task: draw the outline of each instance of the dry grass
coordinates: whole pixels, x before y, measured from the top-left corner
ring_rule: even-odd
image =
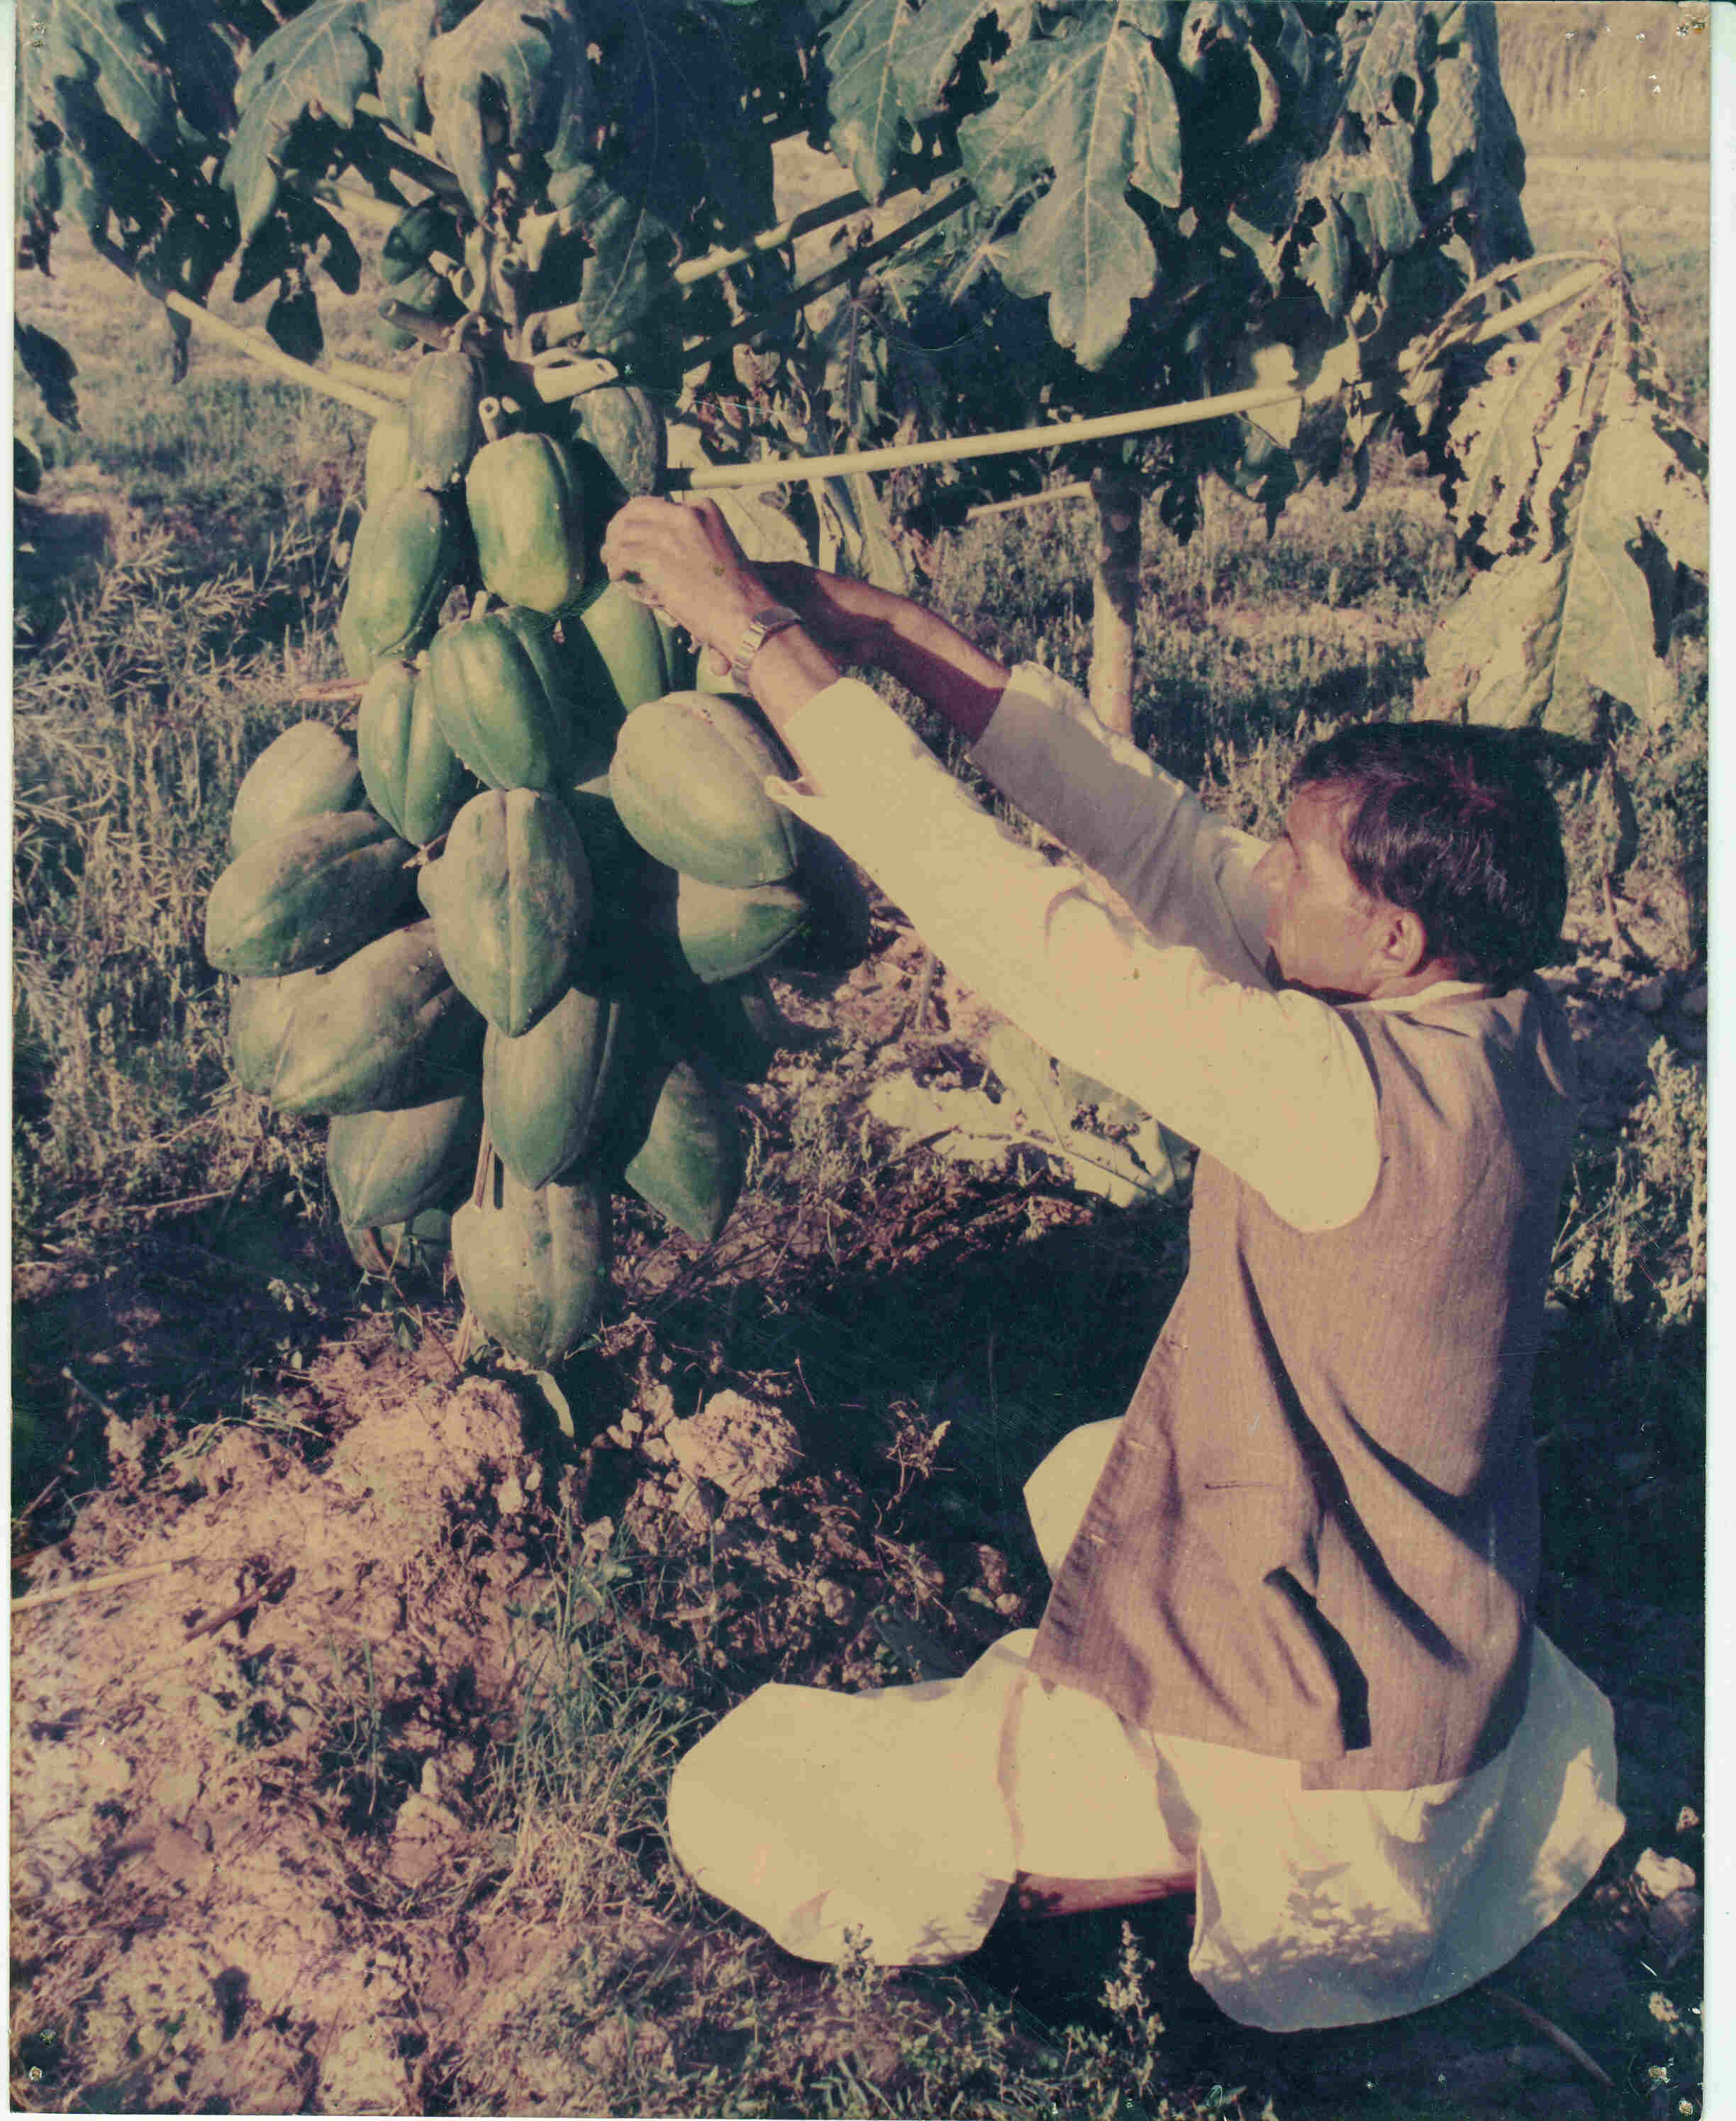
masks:
[[[1580,147],[1602,155],[1704,156],[1709,148],[1710,116],[1710,7],[1678,7],[1660,0],[1499,0],[1501,78],[1526,146],[1556,153]]]

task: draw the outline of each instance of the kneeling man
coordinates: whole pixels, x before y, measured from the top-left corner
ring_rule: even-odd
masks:
[[[1036,1471],[1025,1492],[1054,1584],[1039,1627],[1001,1641],[960,1679],[850,1696],[769,1685],[732,1712],[680,1764],[670,1795],[673,1844],[695,1877],[804,1957],[834,1959],[854,1934],[881,1963],[931,1963],[973,1951],[1009,1900],[1060,1911],[1192,1892],[1192,1973],[1232,2016],[1275,2030],[1366,2021],[1428,2006],[1468,1987],[1510,1959],[1579,1893],[1621,1833],[1608,1703],[1534,1625],[1539,1512],[1528,1399],[1575,1109],[1567,1027],[1534,973],[1558,936],[1567,889],[1558,822],[1548,791],[1498,733],[1429,725],[1350,728],[1305,754],[1280,841],[1267,848],[1219,822],[1139,750],[1104,733],[1076,692],[1033,665],[1009,673],[947,624],[902,598],[810,569],[749,565],[714,507],[639,500],[611,523],[604,561],[735,671],[785,739],[804,777],[772,792],[866,868],[955,974],[1059,1057],[1125,1093],[1197,1145],[1188,1274],[1124,1419],[1075,1431]],[[910,687],[970,741],[973,763],[1125,902],[1112,907],[1080,869],[1055,866],[984,812],[848,666],[875,669]]]

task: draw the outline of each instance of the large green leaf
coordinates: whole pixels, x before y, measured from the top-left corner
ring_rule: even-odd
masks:
[[[373,80],[373,61],[361,34],[366,15],[365,0],[312,0],[311,5],[259,46],[240,75],[235,96],[240,114],[223,168],[223,179],[236,198],[241,242],[247,243],[273,212],[278,198],[282,166],[295,126],[310,116],[324,115],[347,127],[354,123],[357,98],[368,90]]]
[[[877,201],[886,187],[908,122],[899,89],[898,49],[902,38],[913,34],[918,16],[907,0],[854,0],[826,31],[821,49],[829,77],[828,94],[833,150],[851,170],[865,197]],[[937,22],[924,27],[950,29],[964,17],[964,36],[968,37],[979,9],[973,0],[930,0]]]
[[[14,316],[15,347],[25,371],[40,393],[46,410],[57,422],[77,431],[79,423],[73,380],[78,371],[72,357],[57,340]]]
[[[439,0],[367,0],[365,22],[366,36],[379,50],[377,92],[390,117],[403,133],[412,133],[422,129],[424,106],[421,76],[427,52],[441,30]]]
[[[993,204],[1010,201],[1046,168],[1053,173],[1049,188],[1021,224],[1006,254],[1001,276],[1014,293],[1048,298],[1051,332],[1087,369],[1101,366],[1124,337],[1132,304],[1151,292],[1157,277],[1157,254],[1143,222],[1127,198],[1130,184],[1172,209],[1182,204],[1181,128],[1174,90],[1151,42],[1166,27],[1167,11],[1150,0],[1115,0],[1076,19],[1064,35],[1031,41],[1007,58],[994,72],[994,102],[959,127],[959,142],[968,174],[980,195]]]
[[[1505,259],[1529,257],[1532,248],[1519,197],[1524,179],[1524,155],[1513,115],[1500,83],[1497,57],[1497,9],[1463,0],[1431,0],[1427,10],[1436,44],[1430,105],[1422,136],[1426,182],[1437,193],[1430,203],[1434,216],[1450,217],[1470,249],[1474,273],[1480,276]]]
[[[136,9],[124,9],[113,0],[58,0],[48,9],[42,70],[49,80],[89,83],[108,115],[133,139],[153,156],[169,152],[176,138],[175,108],[172,77],[162,55],[138,23]]]
[[[623,195],[594,170],[571,203],[583,227],[591,253],[583,262],[579,287],[567,297],[576,304],[582,341],[588,349],[610,357],[620,357],[642,319],[670,286],[670,272],[678,247],[672,231],[649,210],[643,198]]]
[[[594,96],[578,21],[564,0],[483,0],[483,4],[428,48],[421,73],[434,138],[473,212],[480,218],[488,209],[497,171],[507,156],[528,150],[543,151],[565,132],[586,132]],[[497,113],[504,123],[503,136],[492,139],[489,119]]]

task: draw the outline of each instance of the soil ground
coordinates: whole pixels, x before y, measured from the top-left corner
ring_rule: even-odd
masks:
[[[658,2079],[720,2032],[676,2000],[625,2034],[600,2002],[584,2037],[549,2043],[547,1994],[604,1951],[609,1993],[704,1995],[701,1963],[742,1931],[622,1886],[564,1909],[531,1851],[503,1831],[490,1779],[552,1639],[604,1619],[698,1720],[770,1677],[851,1687],[953,1667],[1038,1609],[1041,1569],[1017,1517],[1017,1485],[1059,1426],[1119,1407],[1179,1272],[1182,1223],[1170,1206],[1118,1214],[1085,1199],[1034,1151],[945,1156],[950,1094],[985,1088],[983,1014],[882,907],[878,954],[846,979],[778,981],[791,1042],[753,1097],[767,1124],[755,1199],[710,1259],[642,1221],[625,1232],[616,1322],[563,1378],[571,1439],[530,1377],[487,1356],[458,1373],[452,1302],[358,1283],[333,1233],[240,1203],[152,1230],[99,1272],[24,1269],[15,1342],[21,1386],[61,1392],[83,1436],[79,1496],[43,1504],[58,1541],[19,1575],[12,1669],[16,2097],[21,2106],[158,2111],[661,2110]],[[1696,1620],[1556,1574],[1546,1585],[1545,1624],[1614,1701],[1630,1831],[1587,1895],[1491,1987],[1401,2025],[1278,2041],[1229,2025],[1186,1977],[1184,1909],[1141,1914],[1169,2081],[1299,2114],[1678,2112],[1671,2073],[1692,2034],[1664,1990],[1696,1949],[1701,1667]],[[1553,972],[1582,1037],[1596,1125],[1617,1124],[1660,1030],[1690,1051],[1704,1040],[1683,980],[1637,995],[1586,928],[1580,958]],[[1045,2025],[1089,2014],[1118,1949],[1119,1917],[998,1929],[966,1974]],[[994,1325],[1016,1308],[1038,1312],[1077,1386],[1066,1405],[997,1399]],[[870,2083],[896,2078],[907,2021],[932,1984],[893,1982],[833,2042]],[[759,1970],[831,2049],[816,1975],[765,1947]],[[643,1879],[656,1870],[655,1811],[610,1829]],[[828,1183],[813,1131],[866,1153],[856,1178]],[[594,1564],[595,1607],[575,1614],[572,1553]],[[882,1391],[879,1411],[850,1414],[852,1364]],[[908,1117],[901,1135],[868,1116],[891,1088]],[[1588,2049],[1609,2088],[1550,2034],[1553,2025]]]

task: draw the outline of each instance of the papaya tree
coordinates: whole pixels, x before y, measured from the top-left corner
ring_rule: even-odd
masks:
[[[778,1037],[760,969],[793,949],[835,967],[866,947],[866,922],[850,874],[765,800],[766,740],[747,706],[703,689],[688,647],[598,574],[603,526],[629,492],[713,492],[750,551],[899,576],[893,528],[868,473],[938,465],[918,504],[934,521],[1053,473],[1089,477],[1099,513],[1097,698],[1106,721],[1127,727],[1141,500],[1185,537],[1207,475],[1225,476],[1276,518],[1301,482],[1347,460],[1359,488],[1384,427],[1435,455],[1479,580],[1430,658],[1436,710],[1579,732],[1603,697],[1666,712],[1660,653],[1682,580],[1705,565],[1699,464],[1653,368],[1620,260],[1527,263],[1520,149],[1498,77],[1492,9],[1450,0],[59,0],[20,47],[21,254],[45,271],[63,221],[161,301],[181,356],[199,331],[370,417],[366,496],[338,633],[356,731],[287,732],[243,783],[231,864],[212,893],[206,953],[232,977],[236,1072],[281,1111],[333,1115],[329,1172],[358,1256],[371,1264],[450,1238],[471,1312],[510,1349],[546,1366],[589,1329],[607,1279],[611,1197],[634,1192],[701,1243],[716,1239],[740,1183],[740,1141],[717,1071],[751,1072]],[[413,365],[327,359],[320,296],[374,275],[383,343]],[[842,166],[838,195],[780,223],[772,149],[797,135],[830,147]],[[72,359],[39,332],[19,350],[56,417],[77,417]],[[830,225],[847,231],[830,264],[799,280],[791,243]],[[263,310],[263,338],[213,315],[218,285]]]

